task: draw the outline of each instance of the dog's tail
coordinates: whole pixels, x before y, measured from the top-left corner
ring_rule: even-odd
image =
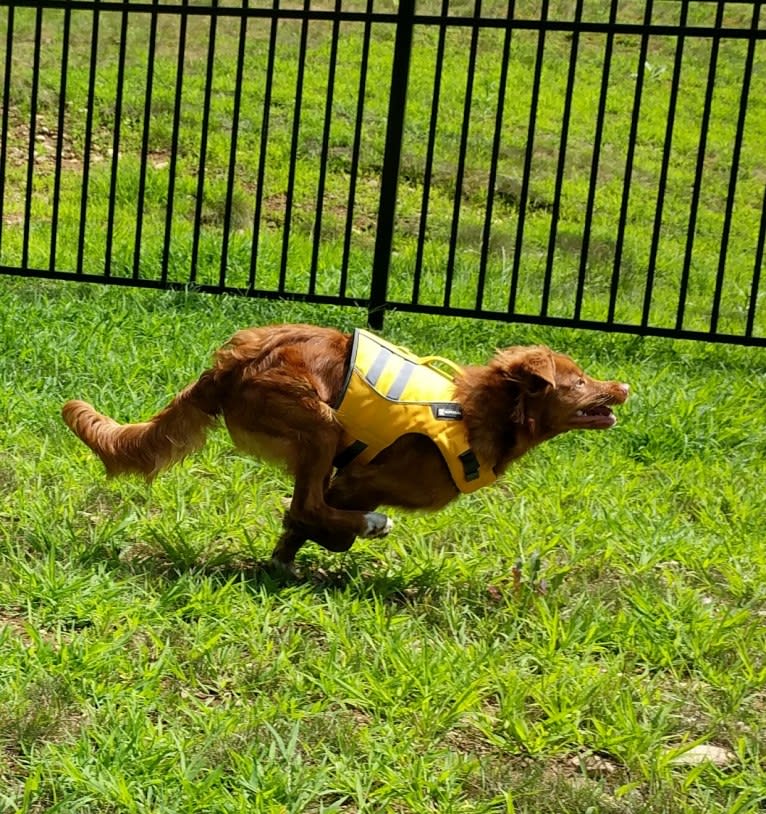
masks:
[[[205,444],[207,431],[214,423],[221,409],[217,393],[218,389],[212,371],[206,371],[199,380],[179,393],[167,407],[146,422],[122,425],[110,418],[99,413],[87,402],[76,400],[68,401],[62,408],[63,419],[73,432],[99,456],[110,476],[137,472],[149,479]]]

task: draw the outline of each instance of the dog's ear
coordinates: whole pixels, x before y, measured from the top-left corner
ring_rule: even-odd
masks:
[[[530,412],[531,404],[528,400],[540,395],[547,389],[556,387],[554,358],[551,350],[544,346],[510,347],[498,352],[490,364],[514,389],[513,405],[509,418],[515,424],[524,424],[530,437],[535,437],[539,426],[534,411]]]
[[[497,369],[510,381],[519,384],[527,395],[533,396],[539,394],[549,387],[556,388],[555,371],[555,365],[552,351],[544,346],[530,346],[528,347],[512,347],[498,352],[493,360],[493,366]]]

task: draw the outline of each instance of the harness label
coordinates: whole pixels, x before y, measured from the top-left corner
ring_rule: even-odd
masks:
[[[442,420],[453,420],[458,421],[462,420],[463,416],[462,408],[459,404],[451,403],[433,403],[431,406],[435,418]]]

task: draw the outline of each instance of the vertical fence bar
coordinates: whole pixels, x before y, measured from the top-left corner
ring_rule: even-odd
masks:
[[[475,68],[478,48],[479,30],[479,22],[481,15],[481,0],[475,0],[472,31],[466,84],[464,108],[458,159],[458,163],[453,206],[452,223],[446,273],[444,297],[444,306],[449,307],[451,299],[452,288],[455,268],[463,185],[472,103]]]
[[[620,270],[627,222],[633,166],[641,107],[643,86],[649,35],[647,30],[651,23],[653,7],[653,0],[646,0],[644,19],[644,30],[642,31],[631,124],[629,135],[620,212],[617,230],[613,268],[610,289],[609,305],[607,319],[608,324],[614,322],[620,278]]]
[[[270,25],[269,41],[261,125],[254,211],[248,289],[255,288],[262,205],[269,132],[270,111],[272,92],[278,23],[279,0],[273,0],[272,13]]]
[[[309,20],[310,0],[304,0],[303,9],[305,13],[301,21],[301,35],[299,49],[293,122],[288,179],[285,204],[285,213],[282,250],[279,275],[278,292],[285,292],[289,249],[290,232],[292,220],[292,211],[296,177],[300,124],[302,104]]]
[[[152,8],[150,14],[150,26],[148,47],[144,107],[144,115],[139,175],[139,182],[137,196],[136,222],[132,276],[134,280],[139,279],[141,254],[147,163],[149,143],[154,73],[154,63],[158,17],[157,10],[158,0],[152,0]]]
[[[159,0],[152,0],[152,8],[150,14],[150,24],[148,48],[144,106],[144,117],[143,126],[136,213],[136,222],[132,276],[134,280],[139,280],[141,253],[147,166],[151,118],[154,72],[154,56],[155,58],[158,17],[156,8]]]
[[[202,119],[195,209],[191,259],[190,282],[196,283],[204,199],[205,175],[208,137],[214,68],[218,16],[216,12],[218,5],[218,0],[213,0],[211,9],[204,97]]]
[[[442,0],[441,14],[434,73],[434,86],[425,161],[422,200],[415,262],[413,288],[413,302],[418,304],[420,296],[420,287],[422,274],[424,250],[426,239],[428,217],[436,135],[437,131],[446,37],[446,26],[449,7],[449,0]]]
[[[62,156],[64,141],[65,118],[68,68],[69,44],[71,25],[71,10],[68,6],[64,11],[64,21],[62,35],[61,73],[59,91],[56,145],[56,159],[54,177],[49,258],[49,271],[53,272],[56,268],[57,242],[62,166]]]
[[[93,117],[95,105],[95,91],[97,75],[100,10],[98,0],[94,6],[92,20],[89,73],[87,98],[85,131],[83,151],[83,168],[82,189],[80,201],[80,209],[76,273],[83,274],[87,221],[88,199],[93,129]]]
[[[604,52],[604,57],[594,137],[589,186],[583,226],[583,236],[573,318],[578,321],[581,317],[588,263],[590,238],[597,186],[605,117],[614,40],[614,30],[619,0],[611,0],[610,12]]]
[[[169,271],[176,178],[178,156],[185,57],[188,19],[187,9],[189,0],[182,0],[181,4],[174,98],[173,119],[168,172],[168,187],[161,266],[161,280],[164,285],[167,281]]]
[[[121,14],[121,21],[117,81],[114,112],[114,126],[112,148],[112,159],[110,189],[107,219],[106,246],[104,266],[104,273],[107,277],[111,275],[111,264],[113,247],[115,212],[117,192],[122,109],[122,104],[124,85],[128,22],[129,16],[128,9],[124,9]]]
[[[387,130],[382,172],[381,188],[370,295],[368,306],[368,323],[373,329],[382,330],[387,299],[400,163],[414,24],[415,0],[400,0],[398,13],[387,122]]]
[[[231,227],[233,201],[235,186],[237,151],[245,56],[246,56],[247,28],[248,17],[245,12],[248,7],[248,0],[242,0],[242,6],[243,12],[240,18],[239,35],[235,81],[233,111],[226,197],[223,225],[222,244],[219,277],[219,287],[223,288],[226,284],[228,258],[229,238]]]
[[[756,40],[755,35],[758,29],[761,2],[754,2],[751,25],[751,36],[748,41],[739,111],[733,149],[722,236],[720,245],[719,262],[711,313],[710,332],[714,333],[717,331],[724,280],[727,252],[730,235],[741,153],[746,120],[750,89],[750,82],[753,70]]]
[[[520,268],[527,205],[529,193],[531,170],[534,148],[534,139],[540,90],[545,45],[546,23],[548,18],[549,0],[542,0],[540,12],[540,27],[538,33],[538,38],[527,137],[527,146],[525,155],[524,170],[518,207],[518,216],[511,281],[508,305],[508,313],[515,313],[517,292]]]
[[[766,187],[765,185],[762,206],[761,220],[755,256],[755,261],[751,289],[745,336],[749,338],[753,336],[755,320],[758,309],[758,301],[761,271],[762,271],[764,259],[764,250],[766,243]]]
[[[371,34],[371,17],[373,9],[373,0],[367,0],[366,15],[363,36],[357,107],[353,141],[346,223],[341,267],[340,288],[340,296],[345,298],[347,289],[354,210],[361,143],[361,139],[365,98]]]
[[[2,122],[0,124],[0,259],[2,254],[3,221],[5,192],[5,184],[7,159],[11,73],[12,69],[13,39],[15,10],[14,6],[9,6],[7,14],[6,49],[4,70]]]
[[[328,72],[327,89],[320,161],[320,172],[318,181],[316,213],[313,231],[313,241],[310,268],[309,294],[314,295],[316,291],[316,284],[321,233],[325,185],[327,169],[332,111],[337,60],[340,20],[340,15],[342,4],[341,0],[335,0],[335,17],[333,21],[330,57]]]
[[[681,331],[683,327],[687,293],[695,238],[697,216],[706,151],[707,138],[714,91],[720,40],[720,33],[725,3],[717,3],[715,26],[717,30],[712,40],[708,75],[695,174],[695,180],[693,185],[685,254],[679,293],[679,299],[676,322],[676,330]]]
[[[494,131],[487,188],[487,200],[483,225],[477,293],[475,309],[480,312],[483,308],[483,300],[490,245],[492,222],[499,155],[505,106],[505,102],[512,33],[512,21],[515,11],[515,0],[508,0],[506,15],[506,22],[500,71]]]
[[[559,148],[559,157],[555,183],[548,248],[541,305],[541,316],[547,316],[557,236],[557,229],[560,213],[561,199],[568,141],[569,123],[571,112],[580,32],[579,27],[582,19],[583,5],[583,0],[577,0],[574,18],[574,28],[571,41],[569,66]]]
[[[36,125],[40,67],[40,58],[42,31],[42,20],[43,8],[38,6],[36,10],[35,21],[32,85],[31,90],[29,136],[28,159],[26,181],[22,252],[22,267],[28,267],[30,231],[31,225],[31,213],[33,193],[35,159]]]
[[[685,41],[683,31],[686,26],[688,15],[688,2],[684,1],[681,5],[673,72],[671,84],[660,174],[659,178],[653,230],[647,269],[647,275],[641,324],[642,328],[648,327],[653,291],[653,287],[658,254],[665,199],[665,193],[670,162],[675,121],[675,117],[683,60],[684,45]]]

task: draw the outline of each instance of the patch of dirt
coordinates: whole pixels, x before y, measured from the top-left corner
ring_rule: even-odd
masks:
[[[28,165],[30,152],[30,140],[32,135],[29,123],[20,120],[17,112],[12,109],[9,112],[9,121],[7,160],[10,165],[16,167]],[[37,115],[35,120],[33,154],[35,166],[54,166],[57,160],[58,150],[58,131],[56,127],[46,124],[43,115]],[[62,167],[77,168],[82,166],[82,158],[78,157],[69,139],[64,133],[61,140],[60,162]],[[91,158],[93,162],[104,160],[104,157],[97,153],[92,153]]]
[[[670,763],[675,766],[696,766],[705,763],[709,763],[715,766],[722,767],[730,765],[737,761],[737,756],[729,749],[711,744],[700,744],[671,758]]]
[[[59,135],[57,124],[50,124],[44,115],[38,114],[35,121],[33,155],[35,167],[43,170],[53,168],[58,164],[64,169],[81,171],[84,166],[84,155],[74,145],[70,137],[64,132],[61,138],[61,149],[59,154]],[[22,120],[17,110],[9,109],[9,120],[7,162],[12,167],[24,167],[29,163],[31,130],[28,122]],[[157,170],[161,170],[169,167],[170,155],[169,150],[150,150],[146,156],[147,165]],[[101,150],[92,147],[89,157],[89,164],[97,164],[112,158],[113,153],[111,149]]]
[[[27,619],[19,613],[14,613],[10,611],[0,612],[0,632],[7,629],[12,635],[23,643],[25,647],[30,647],[34,645],[34,639],[29,630],[31,626]],[[41,640],[51,646],[57,645],[58,638],[52,631],[42,628],[37,628],[36,631]]]
[[[31,640],[27,628],[27,623],[25,618],[19,615],[6,612],[0,612],[0,631],[8,630],[13,635],[17,638],[22,640],[26,646],[31,645]]]

